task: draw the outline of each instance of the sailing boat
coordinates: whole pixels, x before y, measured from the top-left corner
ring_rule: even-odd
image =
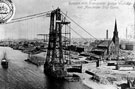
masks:
[[[6,57],[6,53],[4,53],[4,55],[1,61],[1,64],[3,68],[7,69],[8,67],[8,61]]]

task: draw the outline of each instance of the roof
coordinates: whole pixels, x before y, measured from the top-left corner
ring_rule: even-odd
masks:
[[[90,53],[90,55],[91,57],[100,58],[100,55],[97,55],[93,53]]]
[[[96,48],[91,51],[96,51],[103,52],[107,49],[104,49]]]
[[[100,42],[98,46],[103,47],[107,47],[111,44],[112,40],[104,40]]]

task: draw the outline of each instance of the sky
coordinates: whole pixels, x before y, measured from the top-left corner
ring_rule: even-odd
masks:
[[[128,38],[132,38],[133,37],[134,29],[134,11],[133,6],[134,0],[12,0],[14,4],[16,9],[15,14],[13,18],[15,19],[16,18],[34,14],[49,11],[57,8],[58,7],[64,12],[71,18],[75,21],[82,27],[86,30],[96,38],[105,38],[106,36],[106,32],[107,28],[109,32],[109,38],[112,38],[113,32],[114,31],[115,19],[117,20],[117,26],[120,38],[125,38],[126,36],[126,28],[128,32]],[[49,22],[49,17],[43,16],[45,17],[36,18],[31,20],[8,24],[2,25],[0,25],[0,39],[18,39],[25,38],[29,39],[38,38],[43,38],[36,35],[42,33],[48,34],[49,32],[49,26],[50,20]],[[92,38],[92,37],[72,22],[71,23],[71,27],[82,36],[85,38]],[[77,38],[81,37],[72,31],[71,30],[72,37]]]

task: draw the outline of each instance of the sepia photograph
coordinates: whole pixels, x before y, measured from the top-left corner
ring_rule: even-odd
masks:
[[[0,0],[0,63],[1,61],[0,70],[0,89],[135,89],[135,0]]]

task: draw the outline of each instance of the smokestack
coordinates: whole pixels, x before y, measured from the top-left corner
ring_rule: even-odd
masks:
[[[108,30],[106,30],[106,39],[108,39]]]
[[[127,27],[126,30],[126,38],[127,40],[127,35],[128,31],[127,33]]]

